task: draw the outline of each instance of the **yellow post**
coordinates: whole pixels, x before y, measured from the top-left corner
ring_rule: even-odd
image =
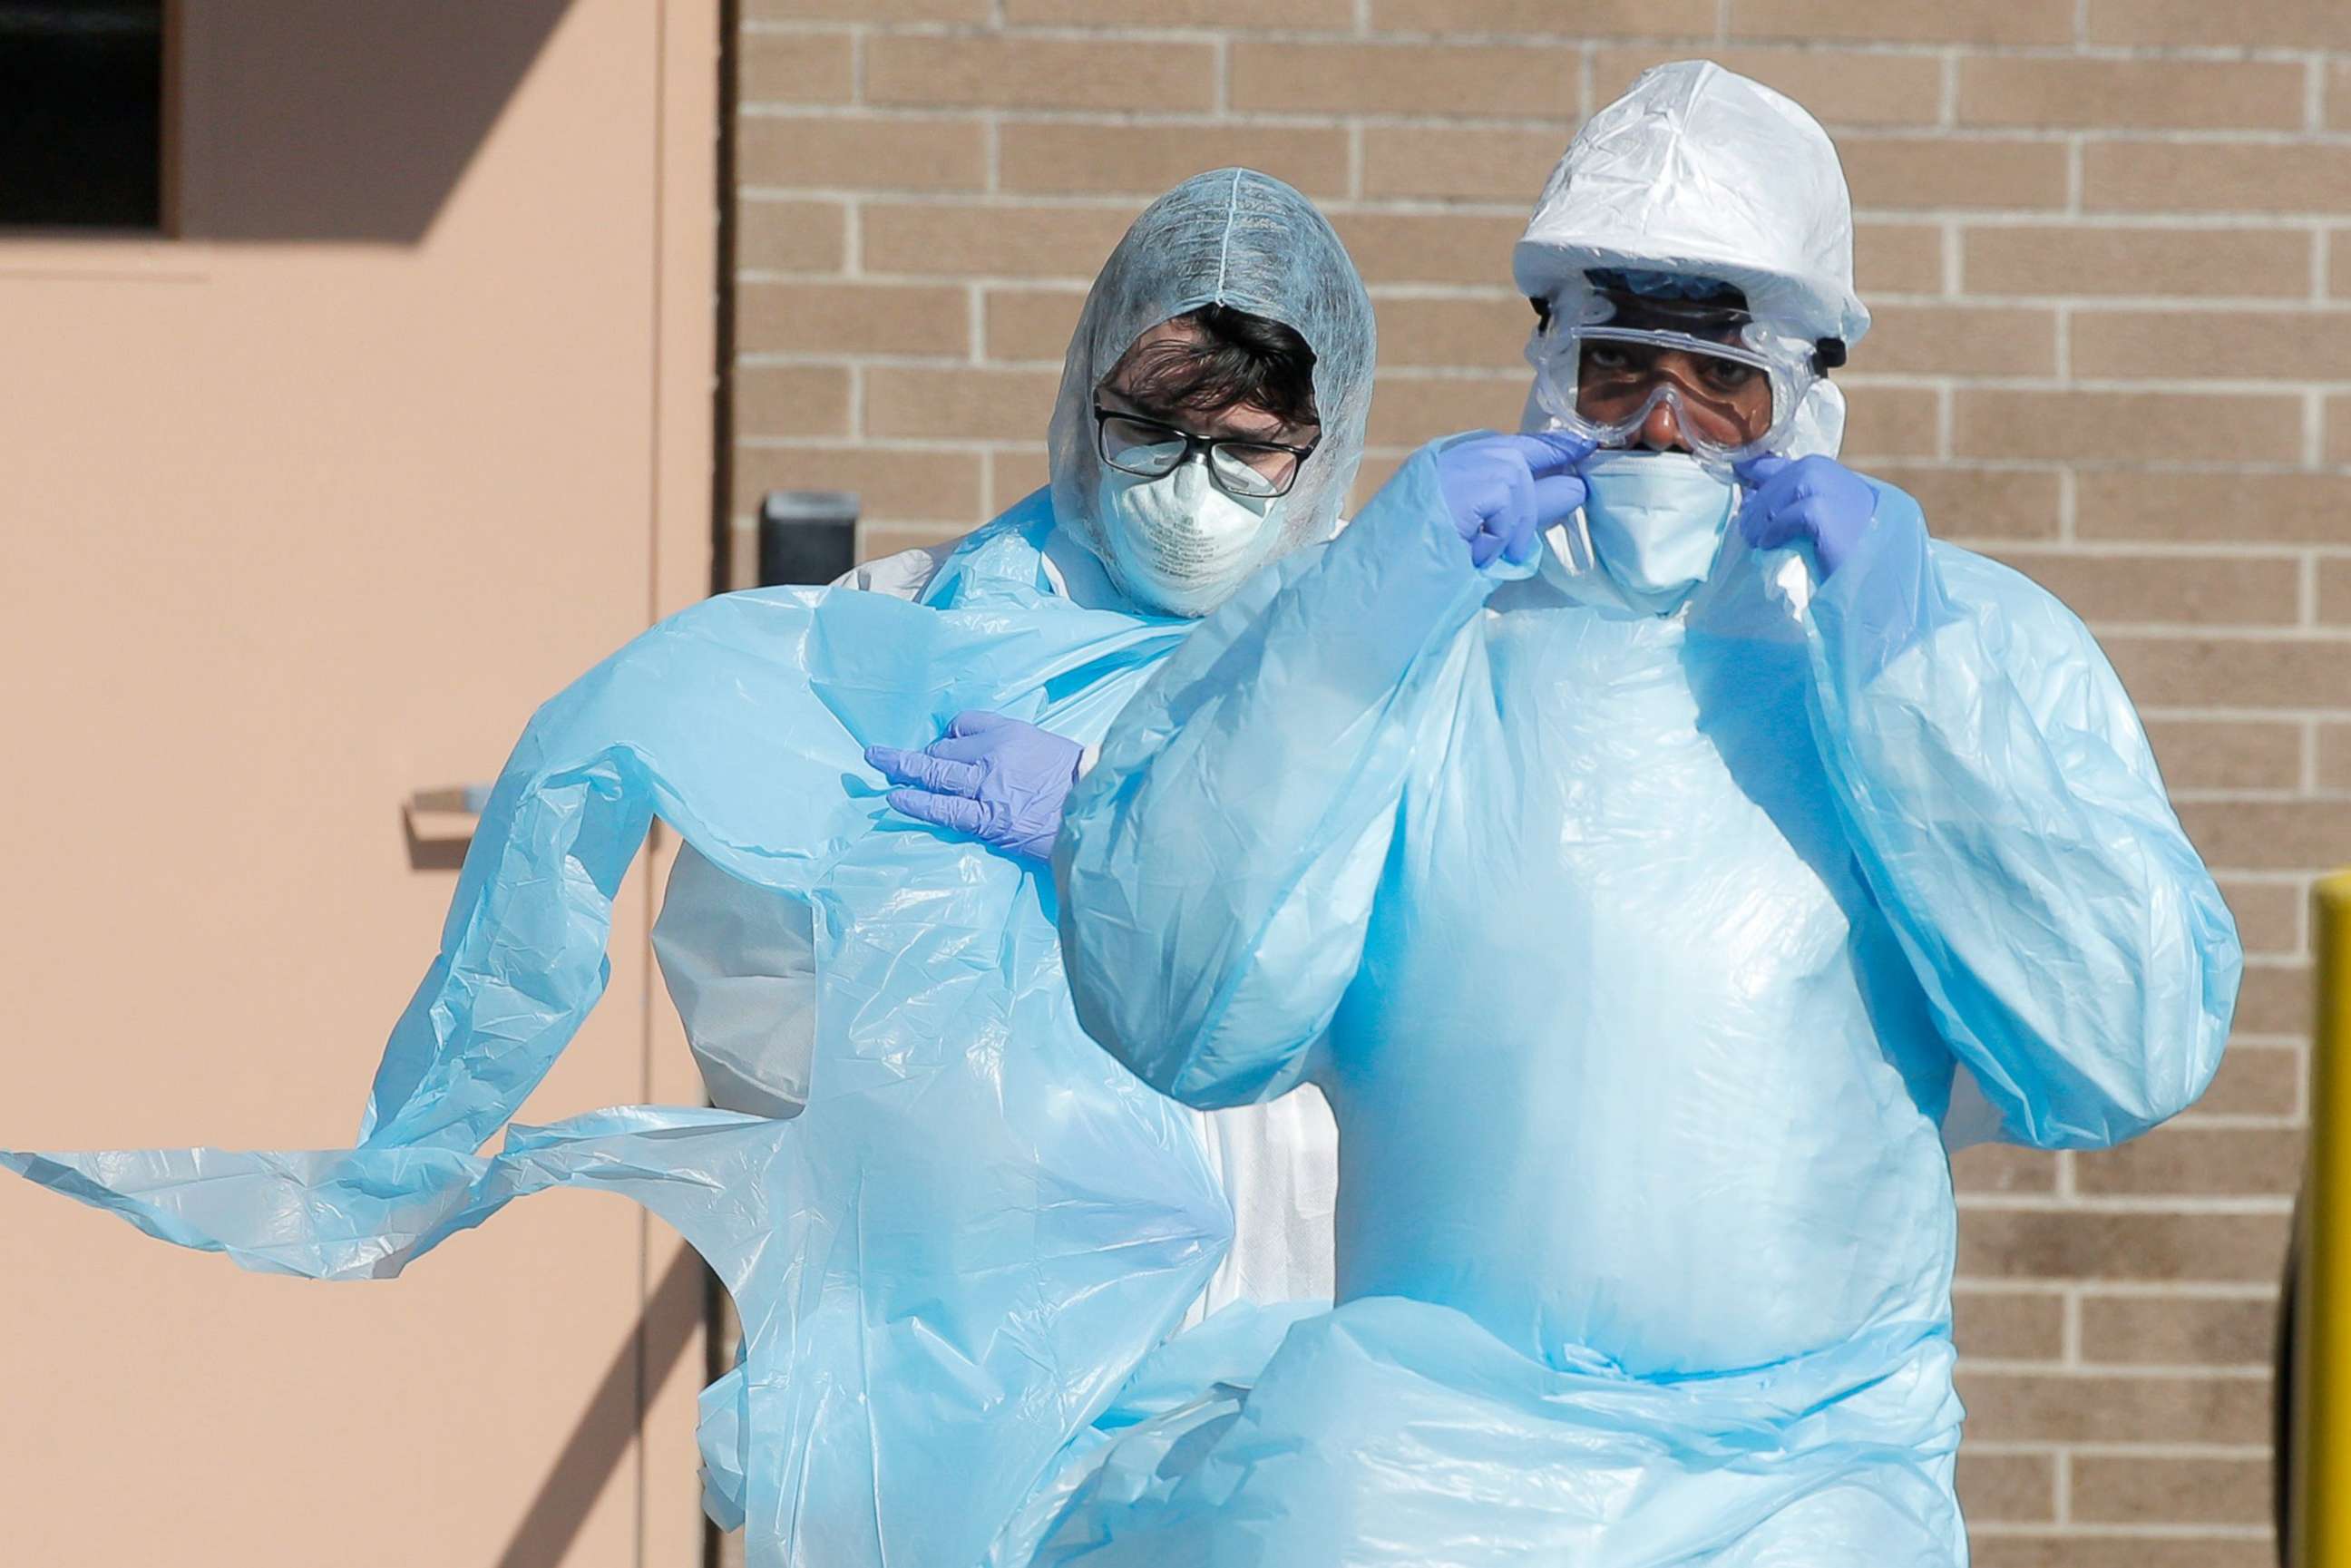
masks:
[[[2294,1356],[2292,1496],[2290,1500],[2288,1562],[2297,1568],[2351,1568],[2351,871],[2321,881],[2314,899],[2317,1008],[2311,1066],[2311,1146],[2302,1209]]]

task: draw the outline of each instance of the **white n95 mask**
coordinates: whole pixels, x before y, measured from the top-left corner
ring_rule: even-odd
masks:
[[[1671,613],[1711,571],[1733,513],[1738,487],[1685,453],[1620,450],[1599,453],[1580,466],[1588,495],[1582,511],[1596,561],[1634,607],[1652,614]]]
[[[1194,459],[1159,478],[1145,478],[1104,467],[1098,496],[1113,573],[1123,588],[1146,608],[1175,615],[1200,618],[1212,612],[1266,560],[1280,538],[1282,497],[1249,498],[1233,497],[1211,483],[1205,461]]]

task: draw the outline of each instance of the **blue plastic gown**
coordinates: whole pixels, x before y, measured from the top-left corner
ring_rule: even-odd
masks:
[[[744,1525],[753,1563],[977,1563],[1001,1522],[1198,1294],[1229,1237],[1230,1217],[1184,1112],[1143,1085],[1078,1031],[1061,975],[1047,884],[1006,858],[889,812],[862,746],[921,744],[967,707],[1014,714],[1090,743],[1191,623],[1081,609],[1040,586],[1051,502],[1042,491],[961,548],[921,606],[867,592],[778,590],[716,599],[655,627],[549,703],[532,720],[486,804],[433,967],[390,1039],[357,1148],[276,1154],[199,1149],[0,1155],[22,1174],[181,1245],[226,1252],[247,1268],[327,1279],[382,1278],[518,1197],[556,1186],[609,1188],[637,1199],[682,1231],[728,1284],[746,1323],[745,1365],[705,1395],[704,1440],[715,1512]],[[812,904],[822,987],[810,1103],[791,1121],[690,1108],[629,1107],[507,1132],[502,1153],[476,1155],[541,1079],[605,987],[611,900],[656,815],[731,874]]]
[[[1841,572],[1815,589],[1801,560],[1730,549],[1685,618],[1636,616],[1549,555],[1535,575],[1470,566],[1422,453],[1327,549],[1286,559],[1180,650],[1117,724],[1071,805],[1058,862],[1064,952],[1081,1021],[1148,1082],[1203,1108],[1322,1086],[1341,1126],[1337,1311],[1297,1324],[1259,1371],[1073,1458],[1031,1531],[1040,1564],[1576,1564],[1581,1568],[1952,1568],[1967,1552],[1950,1478],[1960,1427],[1949,1332],[1956,1214],[1945,1138],[1968,1123],[2038,1147],[2098,1147],[2144,1130],[2190,1103],[2217,1069],[2241,967],[2233,923],[2173,815],[2127,697],[2080,622],[2022,576],[1916,531],[1880,526]],[[1876,571],[1927,629],[1904,640],[1850,590]],[[1881,486],[1881,520],[1916,507]]]

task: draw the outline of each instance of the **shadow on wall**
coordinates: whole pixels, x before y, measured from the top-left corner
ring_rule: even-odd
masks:
[[[713,1285],[697,1252],[682,1246],[649,1298],[640,1322],[617,1349],[572,1436],[498,1560],[498,1568],[560,1568],[594,1505],[629,1458],[639,1433],[645,1403],[674,1370],[705,1317],[706,1294]]]
[[[302,240],[414,245],[423,237],[570,5],[567,0],[253,0],[246,5],[174,6],[177,100],[178,234],[186,238],[225,242]]]

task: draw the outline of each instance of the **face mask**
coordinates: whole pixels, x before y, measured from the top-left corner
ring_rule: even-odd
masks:
[[[1687,454],[1610,451],[1589,459],[1581,468],[1587,488],[1583,517],[1598,563],[1635,608],[1653,614],[1669,613],[1708,575],[1721,545],[1738,494],[1734,483],[1718,477]]]
[[[1187,461],[1162,478],[1148,479],[1105,468],[1102,474],[1099,498],[1113,573],[1130,595],[1161,612],[1196,618],[1212,612],[1265,560],[1280,535],[1282,497],[1247,499],[1229,496],[1210,482],[1205,461]]]

